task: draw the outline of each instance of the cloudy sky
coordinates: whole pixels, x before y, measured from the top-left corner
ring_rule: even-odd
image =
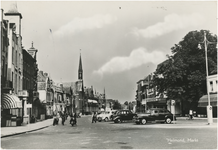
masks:
[[[121,102],[135,100],[136,82],[153,72],[158,64],[167,59],[166,54],[171,54],[171,47],[179,42],[189,31],[205,29],[215,34],[217,33],[217,5],[216,1],[209,2],[205,1],[195,1],[191,2],[185,1],[139,1],[135,2],[131,1],[98,1],[94,2],[88,1],[79,2],[73,1],[67,1],[63,2],[59,1],[32,1],[28,2],[16,1],[18,11],[22,14],[22,29],[23,45],[25,49],[31,48],[31,42],[34,41],[34,47],[38,50],[37,61],[39,66],[39,70],[49,73],[55,82],[76,82],[78,73],[79,56],[81,51],[85,87],[89,87],[93,86],[97,92],[103,92],[105,87],[106,98],[118,99]],[[11,2],[5,1],[1,1],[1,7],[6,12],[10,9]]]

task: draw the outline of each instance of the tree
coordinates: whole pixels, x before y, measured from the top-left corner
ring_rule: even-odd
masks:
[[[113,108],[114,109],[119,109],[117,110],[121,109],[121,105],[117,99],[114,103]]]
[[[173,55],[167,57],[169,58],[158,66],[155,72],[155,77],[153,81],[156,86],[159,93],[167,92],[167,97],[174,99],[179,99],[183,102],[182,106],[184,103],[189,103],[192,109],[196,109],[198,100],[206,93],[206,72],[205,51],[203,43],[202,45],[202,49],[198,49],[198,44],[204,40],[204,30],[199,31],[192,31],[187,34],[179,44],[175,44],[171,49]],[[208,47],[208,58],[209,74],[217,74],[217,55],[216,44],[209,44]],[[208,31],[206,31],[208,41],[213,42],[217,42],[217,36],[212,34]],[[163,75],[163,78],[159,78],[158,75]]]
[[[124,104],[128,106],[129,102],[128,104],[128,101],[125,101]]]

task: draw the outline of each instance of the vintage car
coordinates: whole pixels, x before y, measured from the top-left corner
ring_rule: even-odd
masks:
[[[131,120],[133,120],[133,117],[137,115],[131,112],[133,111],[127,110],[120,110],[118,111],[117,111],[115,115],[114,114],[113,119],[114,123],[120,123],[124,121]]]
[[[144,113],[142,113],[136,114],[138,115],[134,117],[134,119],[136,124],[145,124],[150,121],[155,121],[166,122],[168,124],[172,122],[174,120],[176,120],[176,117],[169,111],[165,109],[161,108],[153,108],[148,110]]]
[[[97,118],[100,123],[102,120],[107,121],[111,119],[112,112],[110,111],[104,111],[106,112],[102,112],[97,115]]]

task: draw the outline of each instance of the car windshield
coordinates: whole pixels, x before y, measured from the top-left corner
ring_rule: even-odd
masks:
[[[116,111],[116,115],[119,115],[120,114],[119,110],[117,113]]]

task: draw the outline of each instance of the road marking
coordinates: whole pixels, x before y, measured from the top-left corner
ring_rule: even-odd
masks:
[[[112,141],[105,141],[102,143],[110,143]]]
[[[91,142],[81,142],[83,143],[79,143],[84,145],[86,144],[89,144]]]

